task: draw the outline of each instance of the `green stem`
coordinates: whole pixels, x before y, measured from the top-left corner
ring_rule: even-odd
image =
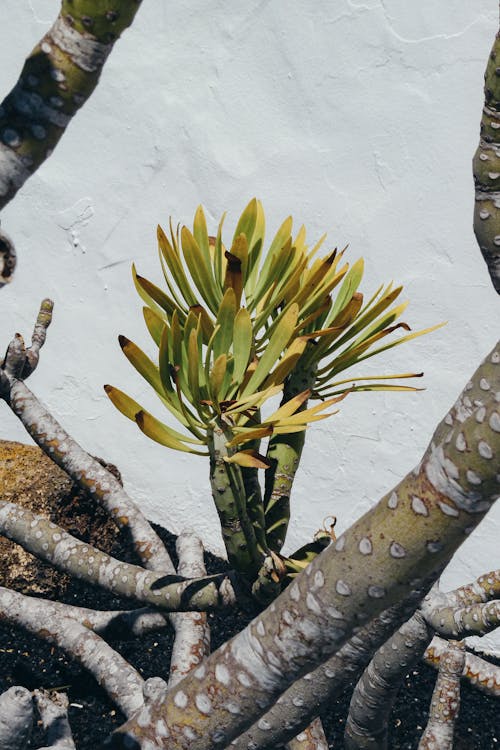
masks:
[[[299,464],[305,440],[305,431],[301,432],[274,436],[270,439],[267,453],[267,457],[271,462],[271,466],[266,473],[264,503],[265,523],[268,547],[279,554],[285,540],[290,516],[290,498],[292,486]],[[282,401],[282,405],[298,394],[313,387],[316,375],[316,367],[304,362],[307,349],[285,383]],[[301,407],[299,411],[307,409],[307,401]]]
[[[216,425],[213,429],[208,431],[208,445],[210,456],[210,479],[213,497],[220,520],[223,539],[231,566],[245,577],[252,579],[259,569],[263,556],[258,549],[255,531],[247,510],[245,489],[240,467],[226,462],[225,458],[232,453],[227,447],[227,443],[232,437],[230,429],[225,425]]]

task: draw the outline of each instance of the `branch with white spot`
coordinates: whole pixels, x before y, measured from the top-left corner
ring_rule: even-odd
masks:
[[[500,698],[500,667],[475,654],[470,652],[466,652],[465,663],[462,674],[462,677],[475,687],[486,694],[495,697]],[[448,646],[448,642],[438,636],[434,636],[433,640],[427,649],[424,655],[424,661],[431,666],[438,668],[440,661]]]
[[[417,612],[406,622],[376,651],[353,691],[347,719],[344,740],[346,750],[365,750],[376,747],[387,747],[387,735],[390,715],[402,681],[407,672],[422,657],[433,636],[421,613]]]
[[[462,607],[469,606],[476,603],[485,602],[495,599],[500,599],[500,569],[491,571],[482,575],[472,582],[458,588],[445,594],[447,603],[451,606]]]
[[[117,638],[124,639],[132,636],[136,637],[155,631],[161,630],[168,626],[168,615],[147,607],[131,610],[95,610],[50,600],[29,596],[29,600],[34,600],[38,606],[43,606],[48,618],[69,617],[104,638]],[[2,592],[11,590],[0,587],[0,617],[3,611],[4,603],[2,597]]]
[[[9,750],[24,750],[31,736],[33,724],[33,703],[31,694],[26,688],[19,686],[13,686],[0,695],[0,747]]]
[[[206,613],[200,612],[193,612],[180,614],[171,614],[170,619],[175,629],[175,636],[170,665],[169,687],[171,688],[193,669],[197,667],[210,652],[210,629]],[[201,541],[193,532],[183,531],[177,539],[176,546],[179,562],[177,571],[180,576],[187,577],[206,577],[203,546]]]
[[[164,703],[150,706],[146,715],[140,712],[115,733],[114,743],[118,747],[125,736],[166,746],[163,732],[168,731],[168,750],[207,750],[229,742],[262,716],[290,684],[337,652],[360,624],[400,601],[412,610],[439,575],[467,534],[471,532],[499,495],[498,458],[500,453],[499,404],[495,394],[500,391],[500,350],[497,345],[480,366],[454,408],[437,429],[420,465],[334,543],[322,552],[263,613],[170,691]],[[469,482],[468,472],[472,470],[481,483]],[[468,398],[471,406],[457,414]]]
[[[62,571],[121,596],[129,597],[166,611],[202,611],[234,603],[234,590],[227,574],[218,574],[201,578],[188,579],[147,570],[139,566],[120,561],[79,540],[43,516],[33,513],[26,508],[0,500],[0,533],[19,544],[28,551]]]
[[[10,201],[29,176],[34,173],[54,149],[72,118],[90,96],[97,85],[103,65],[121,33],[131,24],[140,5],[140,0],[120,0],[112,10],[113,3],[103,3],[98,0],[62,0],[60,12],[54,24],[35,47],[27,59],[16,84],[0,105],[0,210]]]
[[[79,446],[36,398],[22,381],[31,373],[38,362],[40,349],[45,340],[45,333],[51,319],[52,305],[51,300],[43,300],[36,323],[30,348],[25,348],[23,338],[18,334],[14,337],[0,366],[0,398],[4,399],[40,448],[78,484],[82,490],[92,495],[107,512],[119,527],[128,529],[142,563],[145,567],[175,574],[175,568],[164,545],[147,520],[129,497],[115,476]]]
[[[451,641],[440,661],[438,677],[432,697],[428,723],[418,746],[418,750],[453,750],[453,738],[455,721],[458,715],[460,704],[460,680],[465,660],[465,646],[464,642]]]
[[[308,673],[292,684],[262,718],[231,743],[231,750],[270,750],[294,737],[298,733],[302,732],[315,713],[327,710],[330,704],[343,692],[353,685],[370,660],[374,650],[387,640],[394,630],[405,618],[401,607],[391,607],[372,620],[369,624],[361,627],[337,653],[313,671]]]
[[[43,727],[47,734],[46,739],[47,745],[39,750],[76,750],[68,717],[68,699],[66,693],[50,693],[44,690],[35,690],[34,694]]]
[[[500,57],[500,31],[496,37],[486,68],[484,89],[485,99],[480,128],[480,141],[473,160],[473,173],[475,185],[474,230],[479,247],[487,265],[493,285],[500,294],[500,77],[498,73]]]
[[[426,620],[436,633],[446,638],[459,639],[472,635],[481,636],[495,630],[500,624],[500,600],[494,600],[486,603],[477,603],[463,608],[449,607],[436,608],[426,615]]]
[[[3,620],[24,628],[38,637],[58,646],[85,667],[106,691],[113,702],[121,709],[125,716],[129,716],[143,704],[143,680],[139,673],[118,653],[92,631],[70,617],[50,617],[43,602],[5,588],[0,588],[0,597]]]

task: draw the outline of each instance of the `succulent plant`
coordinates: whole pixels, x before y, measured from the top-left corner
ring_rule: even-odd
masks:
[[[366,302],[358,290],[363,276],[363,259],[350,266],[344,259],[345,251],[330,250],[323,258],[317,255],[324,236],[309,250],[303,226],[293,238],[291,216],[281,224],[264,258],[263,251],[265,220],[261,202],[252,198],[239,219],[228,251],[222,241],[223,215],[215,237],[209,236],[203,209],[197,208],[192,229],[170,226],[169,236],[158,226],[159,255],[166,284],[166,292],[132,270],[136,289],[145,303],[143,319],[159,352],[155,363],[134,343],[121,335],[120,344],[128,360],[149,383],[182,428],[182,432],[156,418],[126,394],[112,386],[104,386],[112,402],[150,438],[170,448],[210,457],[212,488],[230,561],[244,574],[255,580],[266,556],[276,565],[288,524],[290,490],[300,458],[306,426],[336,412],[331,408],[349,393],[364,390],[419,390],[413,386],[390,382],[420,376],[420,372],[345,378],[342,372],[375,355],[438,327],[410,333],[409,325],[398,321],[407,303],[395,304],[403,287],[383,286]],[[282,392],[281,405],[264,416],[267,401]],[[257,469],[267,469],[264,499],[257,476]],[[266,456],[259,452],[260,439],[270,438]],[[406,332],[400,337],[391,336],[400,329]],[[308,406],[310,398],[319,402]]]

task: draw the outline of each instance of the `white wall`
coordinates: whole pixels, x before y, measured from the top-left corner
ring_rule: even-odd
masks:
[[[29,334],[41,297],[55,299],[55,317],[39,368],[29,384],[86,449],[118,464],[128,488],[149,517],[178,532],[186,523],[199,529],[211,549],[223,549],[210,497],[204,460],[167,451],[147,440],[109,404],[101,385],[109,381],[162,412],[120,352],[115,338],[121,332],[145,346],[148,340],[129,270],[133,259],[144,276],[160,282],[155,243],[155,225],[171,216],[187,223],[201,201],[212,224],[228,208],[228,230],[251,195],[262,198],[271,230],[289,213],[308,227],[311,239],[327,230],[332,245],[350,244],[350,258],[366,257],[366,292],[391,279],[403,282],[411,304],[406,319],[417,329],[447,319],[448,326],[366,367],[365,371],[425,370],[425,393],[364,395],[349,397],[338,416],[311,429],[295,493],[289,549],[307,539],[330,513],[337,515],[342,530],[417,463],[432,431],[498,333],[498,304],[472,236],[473,191],[470,162],[477,143],[485,62],[497,27],[498,6],[496,0],[419,0],[308,0],[298,3],[265,0],[174,3],[145,0],[132,28],[125,33],[109,60],[96,93],[76,118],[52,157],[2,213],[2,227],[14,237],[20,257],[15,283],[0,292],[1,332],[4,345],[15,330]],[[24,57],[57,14],[58,0],[3,0],[0,58],[3,92],[7,92],[18,76]],[[497,565],[500,511],[498,507],[459,551],[445,576],[445,586],[455,586]],[[0,412],[0,437],[26,441],[26,435],[5,407]]]

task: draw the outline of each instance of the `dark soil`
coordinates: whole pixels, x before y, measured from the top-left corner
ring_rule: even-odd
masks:
[[[124,719],[90,675],[83,671],[60,650],[22,631],[0,622],[0,693],[13,685],[22,685],[31,690],[42,687],[67,691],[70,702],[70,721],[78,750],[94,750]],[[436,674],[434,669],[421,663],[407,675],[395,707],[391,721],[389,747],[394,750],[411,750],[417,747],[420,735],[424,726]],[[493,750],[500,747],[500,703],[464,683],[462,691],[462,703],[456,731],[455,750]],[[113,641],[112,645],[146,678],[168,674],[172,635],[170,629],[133,640]],[[89,517],[94,518],[95,509],[87,498],[73,492],[63,511],[68,515],[71,510],[71,532],[87,540],[91,536],[96,544],[131,562],[137,562],[133,551],[122,534],[110,534],[101,526],[102,534],[94,527],[89,534]],[[68,578],[56,587],[59,600],[99,609],[130,608],[131,604],[76,580]],[[243,627],[253,617],[250,612],[237,609],[230,612],[210,614],[212,645],[214,649]],[[350,696],[347,691],[323,717],[330,744],[338,750],[343,747],[342,736]],[[175,561],[175,537],[160,527],[156,527]],[[207,553],[206,560],[209,573],[224,570],[225,562]],[[0,583],[9,578],[11,559],[3,553],[0,562]],[[43,580],[48,572],[42,564],[35,575],[41,579],[30,583],[44,596]],[[36,748],[45,744],[41,727],[36,727],[31,747]]]

